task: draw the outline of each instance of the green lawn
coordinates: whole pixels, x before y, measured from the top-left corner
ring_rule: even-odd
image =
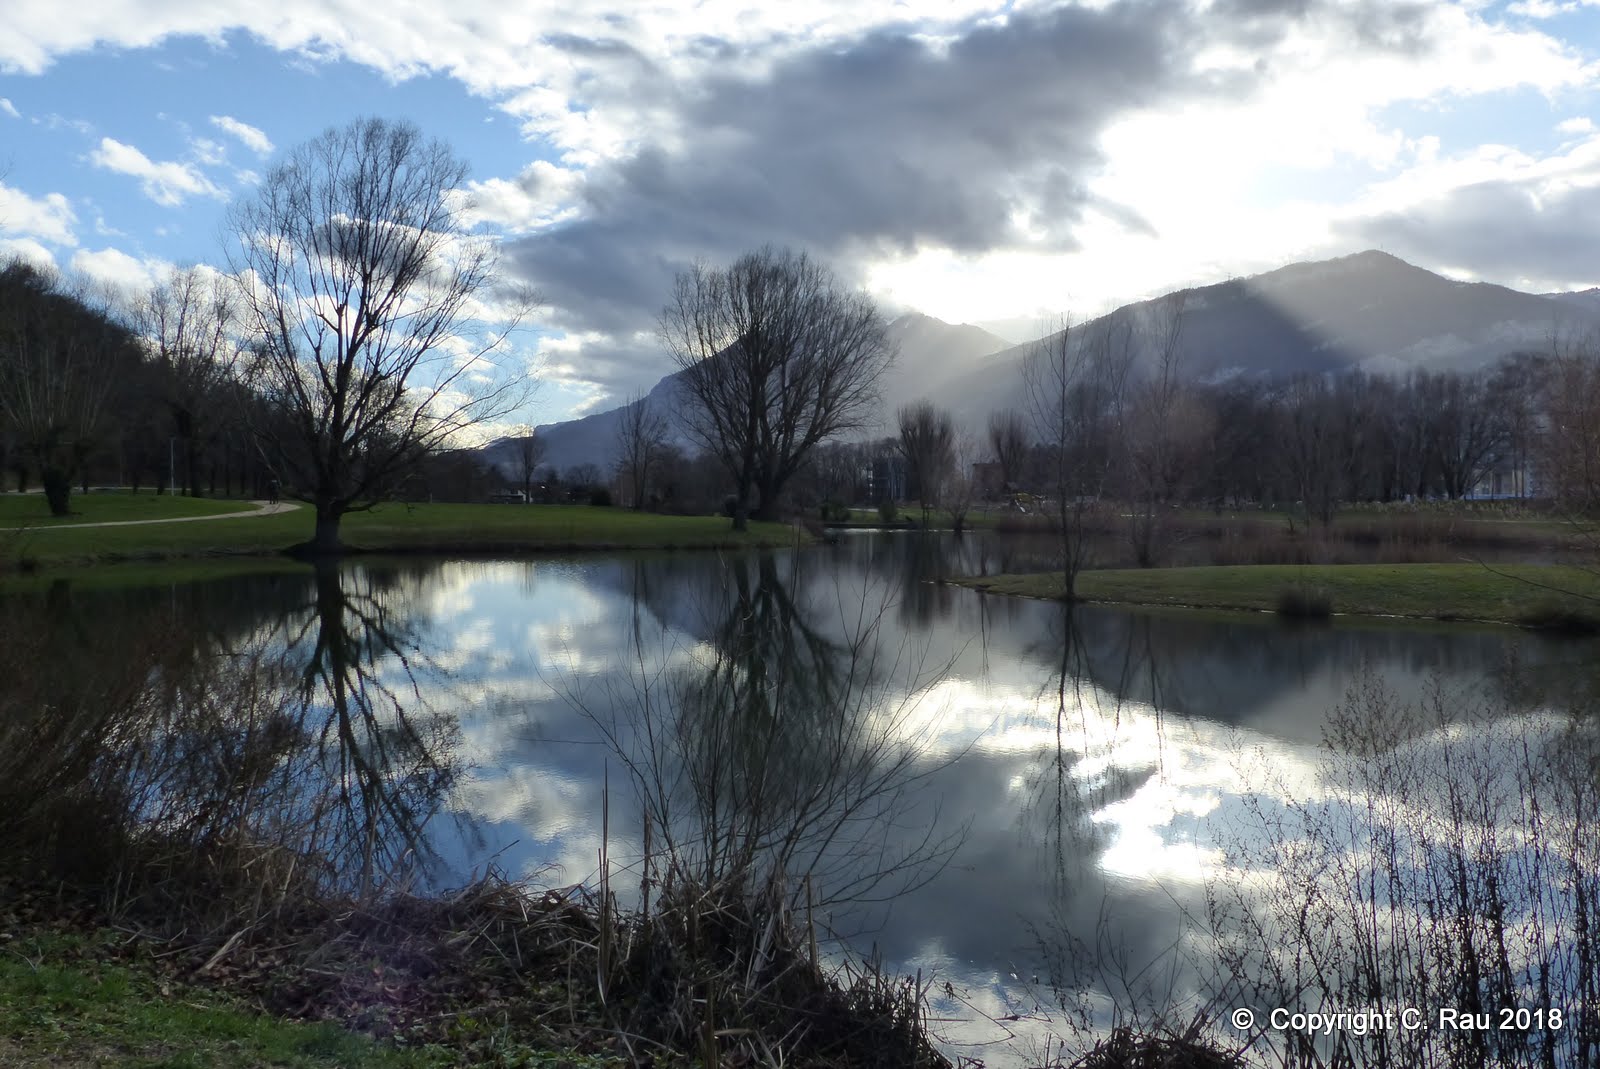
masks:
[[[137,494],[121,491],[108,492],[74,493],[69,500],[73,515],[58,518],[50,515],[47,503],[42,494],[0,493],[0,528],[43,527],[70,524],[180,518],[243,511],[254,507],[247,501],[157,495],[150,491]]]
[[[510,553],[599,549],[702,548],[793,545],[796,531],[786,525],[752,523],[749,533],[736,535],[725,517],[676,517],[589,506],[442,504],[390,504],[345,518],[342,536],[348,547],[365,550]],[[311,539],[314,518],[308,506],[289,513],[182,523],[103,528],[45,529],[0,533],[0,561],[10,566],[30,561],[39,566],[233,555],[270,555]],[[236,508],[237,502],[204,502]]]
[[[1334,613],[1469,621],[1535,623],[1558,611],[1600,620],[1600,572],[1565,566],[1514,565],[1491,568],[1475,564],[1231,566],[1090,571],[1078,575],[1077,592],[1085,601],[1223,609],[1274,611],[1285,591],[1303,591],[1327,597]],[[962,579],[959,583],[994,593],[1059,599],[1063,590],[1061,573],[1036,573]]]
[[[0,1064],[19,1069],[71,1066],[113,1066],[131,1069],[204,1069],[212,1066],[299,1069],[422,1069],[457,1064],[452,1053],[437,1049],[400,1050],[330,1025],[283,1021],[260,1016],[209,990],[177,984],[146,970],[84,958],[63,961],[63,948],[70,949],[71,937],[24,938],[7,941],[0,955]]]

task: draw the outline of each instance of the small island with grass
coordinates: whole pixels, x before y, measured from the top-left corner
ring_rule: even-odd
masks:
[[[1069,596],[1066,569],[961,577],[951,582],[987,593],[1047,599],[1136,606],[1272,613],[1291,619],[1323,619],[1335,616],[1392,617],[1433,621],[1505,624],[1575,634],[1600,633],[1600,572],[1585,564],[1586,528],[1540,517],[1488,520],[1467,513],[1423,521],[1389,517],[1369,511],[1346,513],[1311,537],[1301,537],[1291,519],[1273,524],[1269,518],[1189,520],[1190,556],[1208,557],[1215,563],[1158,567],[1080,568],[1073,573]],[[1531,563],[1527,560],[1553,556],[1565,558],[1568,563]],[[1087,526],[1078,532],[1080,547],[1089,541]],[[1110,529],[1097,530],[1103,544]]]

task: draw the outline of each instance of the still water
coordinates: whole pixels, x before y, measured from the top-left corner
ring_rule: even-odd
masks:
[[[704,861],[747,841],[780,863],[797,904],[820,924],[835,955],[871,953],[930,984],[936,1028],[951,1052],[1002,1065],[1041,1056],[1054,1035],[1156,1009],[1185,1011],[1264,994],[1216,990],[1215,979],[1243,966],[1238,952],[1200,936],[1264,863],[1260,828],[1293,826],[1291,837],[1311,838],[1299,800],[1332,798],[1325,742],[1332,709],[1376,684],[1393,707],[1430,707],[1436,719],[1360,745],[1411,768],[1446,760],[1455,708],[1482,705],[1478,736],[1498,722],[1543,723],[1585,687],[1595,647],[1482,627],[1429,628],[1372,621],[1292,628],[1266,617],[1140,612],[990,597],[937,582],[941,576],[997,569],[1019,549],[1000,540],[860,532],[829,545],[788,552],[490,561],[376,562],[112,593],[53,589],[50,615],[82,648],[110,658],[131,634],[167,626],[191,629],[212,658],[289,650],[300,690],[322,726],[305,736],[331,751],[369,842],[348,861],[353,880],[409,879],[444,888],[492,869],[549,886],[596,883],[604,841],[612,888],[637,900],[642,851],[666,846]],[[1342,827],[1327,833],[1345,855],[1361,847]]]

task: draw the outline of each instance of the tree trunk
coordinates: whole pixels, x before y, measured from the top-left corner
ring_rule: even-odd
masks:
[[[47,467],[42,470],[43,489],[52,515],[58,517],[70,516],[70,506],[71,478],[70,473],[60,468]]]
[[[314,538],[309,547],[312,554],[320,556],[337,554],[341,551],[340,530],[343,510],[331,505],[318,504],[317,509],[316,522]]]

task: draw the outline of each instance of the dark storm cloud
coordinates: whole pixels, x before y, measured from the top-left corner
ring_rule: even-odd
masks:
[[[1202,14],[1182,0],[1127,0],[1097,11],[1071,7],[970,24],[951,40],[931,40],[899,30],[873,33],[843,47],[821,47],[790,56],[761,78],[724,72],[686,84],[630,60],[624,81],[631,106],[660,115],[667,125],[631,155],[587,169],[577,219],[512,244],[510,259],[549,301],[553,326],[615,335],[651,329],[676,272],[699,258],[717,265],[767,243],[810,249],[850,279],[858,264],[890,253],[937,247],[969,255],[1008,249],[1072,251],[1084,216],[1092,212],[1138,234],[1155,234],[1134,208],[1092,194],[1089,185],[1102,167],[1101,134],[1133,111],[1198,96],[1237,98],[1256,91],[1266,66],[1196,73],[1192,58],[1211,42],[1267,52],[1294,23],[1314,20],[1320,31],[1377,47],[1413,47],[1414,7],[1381,0],[1358,6],[1322,0],[1221,0]],[[715,51],[718,42],[707,38],[696,51]]]
[[[873,34],[841,50],[809,52],[789,59],[762,80],[715,76],[693,88],[654,86],[663,93],[680,94],[674,111],[688,138],[681,150],[649,145],[627,159],[590,171],[583,196],[583,219],[517,242],[510,254],[573,329],[635,330],[665,299],[673,272],[699,256],[718,263],[767,242],[805,247],[836,261],[887,249],[907,251],[926,245],[973,253],[1018,246],[1072,249],[1074,229],[1092,203],[1086,181],[1101,164],[1098,136],[1114,118],[1175,92],[1184,82],[1182,52],[1192,44],[1183,7],[1172,0],[1144,0],[1098,12],[1073,9],[1013,18],[1003,25],[977,25],[946,46],[893,32]],[[1107,213],[1137,230],[1149,226],[1125,208],[1105,204]]]
[[[1405,211],[1384,214],[1344,225],[1343,232],[1361,243],[1383,248],[1413,262],[1470,265],[1480,277],[1511,282],[1519,279],[1561,281],[1590,285],[1600,282],[1593,251],[1600,242],[1600,188],[1547,188],[1511,181],[1493,181],[1466,186],[1441,194]]]

